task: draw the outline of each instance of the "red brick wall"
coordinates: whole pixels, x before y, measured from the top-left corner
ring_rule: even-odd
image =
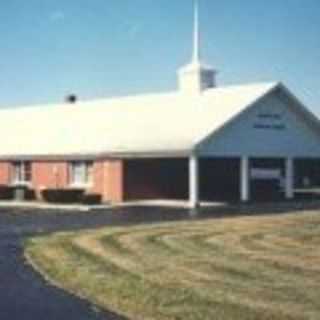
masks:
[[[10,182],[10,176],[11,178],[10,169],[10,164],[5,162],[0,162],[0,185],[8,185]]]
[[[94,163],[93,168],[93,185],[91,189],[90,188],[89,193],[96,193],[102,195],[103,195],[104,187],[104,162],[100,161],[98,161]]]
[[[100,160],[95,162],[94,161],[93,172],[93,183],[92,187],[88,191],[88,193],[100,194],[103,202],[107,202],[118,203],[124,201],[123,184],[123,161],[119,160]]]
[[[110,201],[114,203],[118,203],[123,201],[124,199],[123,169],[123,161],[119,160],[110,160],[104,162],[103,167],[103,201]]]
[[[123,184],[123,165],[121,160],[105,160],[103,161],[95,161],[93,167],[93,182],[92,186],[88,191],[88,193],[92,193],[101,194],[103,202],[111,202],[116,203],[124,201]],[[38,197],[40,194],[41,187],[60,188],[68,187],[68,162],[34,162],[32,166],[33,172],[33,185],[37,192]]]
[[[88,191],[88,193],[93,193],[100,194],[103,202],[109,202],[116,203],[124,201],[123,182],[123,162],[120,160],[104,160],[94,162],[93,169],[93,182],[92,186]],[[64,162],[37,162],[33,164],[33,185],[36,189],[38,194],[42,186],[54,188],[56,187],[61,188],[68,187],[69,180],[68,175],[68,163]],[[54,168],[56,168],[56,175],[54,169]]]
[[[94,162],[93,171],[93,182],[92,187],[87,191],[90,193],[96,193],[101,195],[104,202],[111,202],[116,203],[124,201],[124,186],[123,182],[124,178],[123,167],[123,161],[119,160],[104,160]],[[68,162],[63,162],[37,161],[32,163],[32,187],[35,189],[37,198],[41,200],[41,189],[46,188],[67,188],[69,183],[69,173]],[[0,184],[10,184],[10,173],[11,163],[0,162]]]
[[[32,162],[32,184],[36,191],[38,198],[41,198],[41,189],[46,188],[64,188],[68,186],[68,164],[65,162]]]

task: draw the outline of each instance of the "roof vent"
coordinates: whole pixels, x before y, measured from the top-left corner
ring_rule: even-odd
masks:
[[[65,99],[66,103],[73,104],[75,104],[77,102],[78,98],[75,94],[69,94],[71,95],[67,95]]]

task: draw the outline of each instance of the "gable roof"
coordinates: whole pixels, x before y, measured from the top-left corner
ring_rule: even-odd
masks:
[[[123,98],[116,98],[86,102],[79,102],[73,105],[64,104],[60,105],[31,107],[0,111],[0,132],[2,139],[0,147],[0,158],[57,157],[116,156],[144,156],[150,154],[187,154],[193,151],[196,145],[255,102],[277,87],[277,83],[262,84],[222,87],[206,90],[201,95],[187,96],[179,92],[164,94],[153,94]]]

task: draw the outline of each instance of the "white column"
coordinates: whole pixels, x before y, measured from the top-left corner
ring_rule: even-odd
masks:
[[[245,156],[244,155],[241,159],[240,178],[240,197],[242,202],[248,202],[250,199],[250,186],[249,167],[249,158]]]
[[[294,161],[292,158],[288,158],[286,159],[285,168],[285,195],[286,199],[293,199],[294,197]]]
[[[191,208],[197,208],[199,205],[199,162],[197,156],[193,155],[191,155],[189,159],[189,204]]]

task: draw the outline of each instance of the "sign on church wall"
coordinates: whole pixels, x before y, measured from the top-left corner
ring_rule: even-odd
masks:
[[[253,125],[254,128],[260,130],[285,130],[286,128],[284,116],[284,113],[274,112],[262,112],[257,114],[256,120]]]
[[[279,169],[268,169],[256,168],[252,168],[250,172],[251,179],[256,180],[254,179],[260,180],[258,179],[265,180],[279,180],[281,177],[281,170]]]

